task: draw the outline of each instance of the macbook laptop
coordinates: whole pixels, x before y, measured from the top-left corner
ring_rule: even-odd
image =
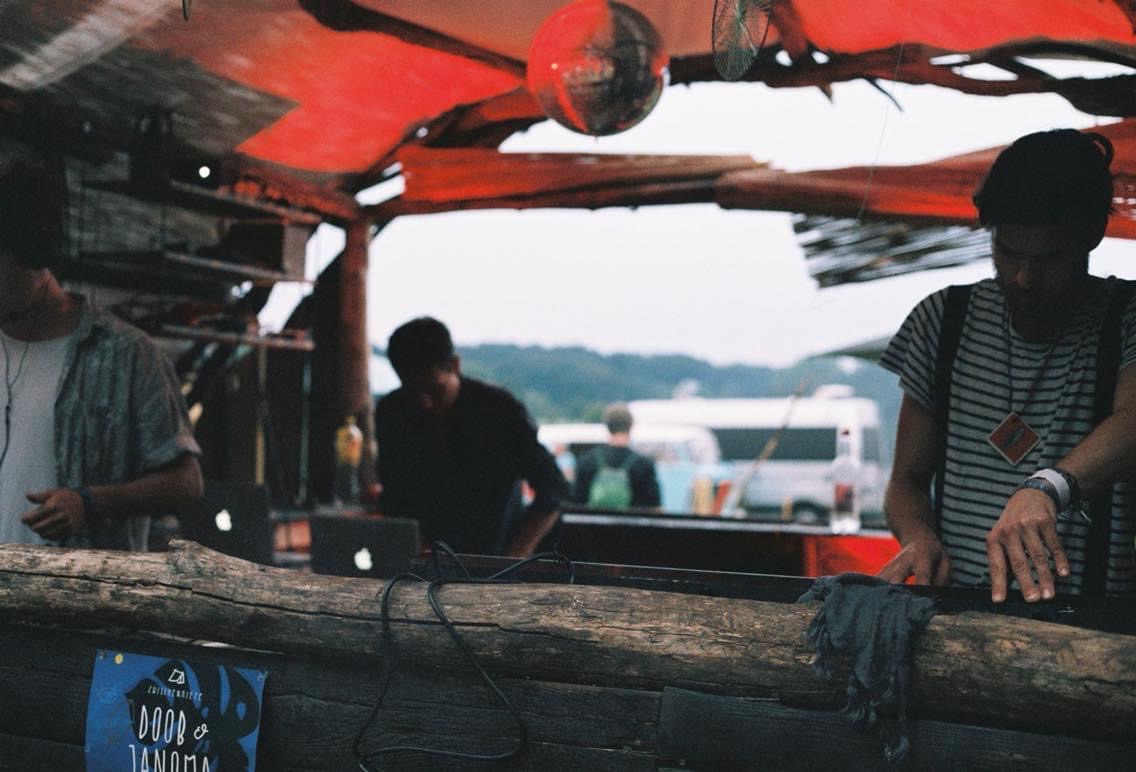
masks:
[[[202,497],[179,516],[182,536],[224,554],[267,565],[273,565],[273,529],[270,521],[268,493],[264,486],[251,483],[222,480],[206,480]]]
[[[313,573],[355,577],[386,578],[408,571],[419,550],[419,529],[417,520],[408,518],[381,518],[376,516],[313,512],[310,516],[311,550],[311,569]]]

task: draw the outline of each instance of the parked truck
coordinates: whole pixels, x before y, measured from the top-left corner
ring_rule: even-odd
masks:
[[[731,509],[722,515],[821,524],[828,522],[833,500],[832,464],[836,456],[838,433],[847,428],[853,452],[860,468],[859,493],[863,518],[866,525],[883,525],[883,496],[890,470],[890,458],[880,426],[879,407],[874,400],[852,396],[850,387],[826,385],[807,397],[736,399],[690,398],[632,401],[629,406],[635,421],[693,425],[708,428],[717,440],[723,464],[728,467],[729,483],[736,488]]]

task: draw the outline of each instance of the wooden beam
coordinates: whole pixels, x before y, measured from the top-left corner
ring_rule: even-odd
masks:
[[[661,155],[632,155],[569,153],[506,153],[482,148],[442,149],[407,147],[398,155],[406,185],[403,200],[427,202],[454,202],[500,198],[512,199],[596,189],[627,188],[650,183],[662,184],[712,180],[727,172],[764,168],[750,156]]]
[[[203,647],[124,632],[90,634],[0,623],[0,647],[7,653],[0,665],[0,770],[81,772],[93,658],[97,650],[121,650],[186,661],[268,670],[255,766],[269,772],[340,772],[359,769],[350,752],[354,736],[364,724],[378,692],[378,663],[372,659],[346,661],[324,656],[299,657],[261,650]],[[654,770],[655,731],[661,694],[654,692],[500,678],[498,684],[518,711],[528,730],[529,743],[509,769]],[[457,656],[445,671],[423,673],[407,656],[397,668],[380,713],[364,740],[364,750],[395,744],[492,752],[510,748],[516,742],[516,729],[510,716]],[[378,755],[372,768],[451,768],[425,755]]]
[[[856,54],[834,54],[822,63],[803,56],[788,66],[777,63],[774,50],[763,54],[743,79],[776,88],[818,87],[826,90],[834,83],[863,79],[906,83],[914,85],[935,85],[978,96],[1004,96],[1026,93],[1057,93],[1079,109],[1098,115],[1121,116],[1136,115],[1136,76],[1126,75],[1107,78],[1054,78],[1040,72],[1018,71],[1013,78],[998,80],[971,78],[955,70],[959,65],[938,65],[931,60],[946,52],[917,44],[906,45]],[[1073,56],[1099,61],[1122,62],[1128,66],[1136,66],[1131,56],[1121,57],[1112,46],[1064,43],[1041,46],[1019,44],[973,53],[973,62],[987,62],[997,66],[999,61],[1039,54]],[[673,84],[719,80],[711,55],[674,58],[669,67]]]
[[[910,167],[848,167],[843,169],[793,173],[770,169],[746,170],[724,174],[715,183],[715,200],[723,208],[783,211],[843,217],[898,219],[914,223],[975,225],[977,215],[971,197],[994,155],[992,151]],[[1136,211],[1128,191],[1136,188],[1132,175],[1120,171],[1115,178],[1117,193],[1114,203],[1117,213],[1109,220],[1107,236],[1136,239]]]
[[[431,202],[409,201],[398,198],[367,208],[367,212],[374,216],[391,217],[482,209],[503,209],[524,210],[545,208],[596,209],[612,207],[631,207],[693,203],[712,203],[715,199],[714,180],[691,180],[672,183],[654,183],[608,188],[597,187],[565,192],[556,192],[514,197],[471,199],[454,202]]]
[[[403,196],[362,210],[370,215],[386,217],[470,209],[597,208],[712,202],[715,180],[727,172],[759,169],[765,166],[748,156],[645,155],[619,155],[572,153],[502,153],[489,149],[439,149],[405,148],[401,157],[408,188]]]
[[[830,684],[816,679],[804,634],[818,606],[577,585],[468,585],[456,582],[440,590],[440,601],[469,646],[494,676],[651,691],[678,687],[731,696],[771,698],[793,707],[838,708],[844,701],[843,671]],[[204,634],[225,643],[331,662],[372,658],[383,653],[378,599],[384,586],[381,582],[301,574],[235,560],[189,543],[175,542],[170,553],[137,554],[12,545],[0,545],[0,617],[8,624],[63,626],[72,630],[124,629],[199,640]],[[1136,715],[1136,647],[1132,636],[1096,632],[1043,622],[968,612],[935,617],[916,643],[912,659],[911,717],[1131,742]],[[397,644],[416,667],[457,668],[452,641],[431,611],[421,584],[406,584],[392,592],[391,617]],[[1118,604],[1116,613],[1133,613]]]
[[[358,190],[384,178],[399,153],[416,146],[435,148],[472,147],[495,148],[511,135],[547,118],[527,88],[523,86],[507,93],[490,97],[475,103],[456,106],[436,117],[423,126],[415,125],[408,127],[400,141],[386,154],[365,171],[353,177],[349,182],[350,188]],[[425,136],[420,136],[420,129],[425,129]]]
[[[350,32],[367,31],[391,35],[410,44],[424,47],[483,63],[523,79],[525,75],[525,63],[495,52],[412,23],[391,15],[369,9],[349,0],[299,0],[300,6],[322,24],[333,30]]]
[[[703,694],[681,689],[664,689],[660,714],[658,755],[665,759],[684,760],[689,768],[733,769],[741,759],[753,764],[754,769],[786,770],[813,769],[893,772],[897,768],[886,761],[879,739],[853,729],[849,717],[842,712],[793,709],[768,701]],[[910,742],[910,752],[901,769],[927,771],[1028,769],[1032,770],[1119,769],[1129,766],[1135,749],[1132,745],[1074,738],[1055,734],[1032,733],[919,719],[904,726]],[[884,719],[880,726],[894,744],[899,731],[895,722]],[[824,758],[824,765],[814,763]]]
[[[353,196],[342,191],[314,184],[288,173],[251,160],[242,156],[235,162],[236,173],[240,178],[237,185],[239,192],[265,200],[282,199],[291,206],[316,212],[338,225],[345,226],[360,216],[360,208]]]

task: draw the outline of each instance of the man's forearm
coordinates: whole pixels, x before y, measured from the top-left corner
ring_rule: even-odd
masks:
[[[914,486],[893,480],[887,491],[884,507],[889,528],[902,545],[922,538],[933,537],[938,538],[934,525],[934,511],[928,493]]]
[[[113,484],[89,486],[94,512],[101,517],[124,518],[173,511],[202,496],[203,482],[199,466],[195,456],[185,454],[172,463],[129,481]]]
[[[1088,498],[1119,481],[1126,481],[1136,479],[1136,363],[1120,370],[1113,401],[1113,413],[1084,438],[1058,465],[1075,476],[1078,482],[1082,498]]]
[[[549,512],[530,516],[519,525],[507,548],[507,555],[518,557],[526,557],[534,553],[541,542],[554,527],[559,517],[559,510],[553,510]]]
[[[1132,479],[1136,473],[1136,408],[1115,413],[1099,425],[1060,462],[1059,466],[1072,474],[1077,480],[1082,498],[1087,498],[1119,481]]]

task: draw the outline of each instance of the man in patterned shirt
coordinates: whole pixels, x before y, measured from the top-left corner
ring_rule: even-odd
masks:
[[[903,547],[880,575],[896,583],[913,576],[918,583],[990,586],[994,602],[1002,602],[1014,580],[1029,603],[1064,593],[1136,595],[1133,549],[1136,509],[1128,481],[1136,469],[1136,366],[1136,312],[1131,283],[1088,274],[1088,255],[1102,240],[1112,206],[1111,143],[1102,135],[1065,129],[1023,136],[1000,154],[974,197],[981,223],[991,234],[995,278],[935,292],[913,310],[880,359],[883,366],[899,375],[904,394],[898,424],[895,465],[885,502],[889,525]]]
[[[0,385],[0,543],[43,543],[145,550],[150,515],[170,511],[202,495],[202,479],[196,457],[200,452],[192,434],[177,381],[169,361],[142,332],[91,305],[85,298],[65,292],[50,270],[60,253],[64,185],[61,174],[55,175],[36,165],[12,161],[0,173]]]

